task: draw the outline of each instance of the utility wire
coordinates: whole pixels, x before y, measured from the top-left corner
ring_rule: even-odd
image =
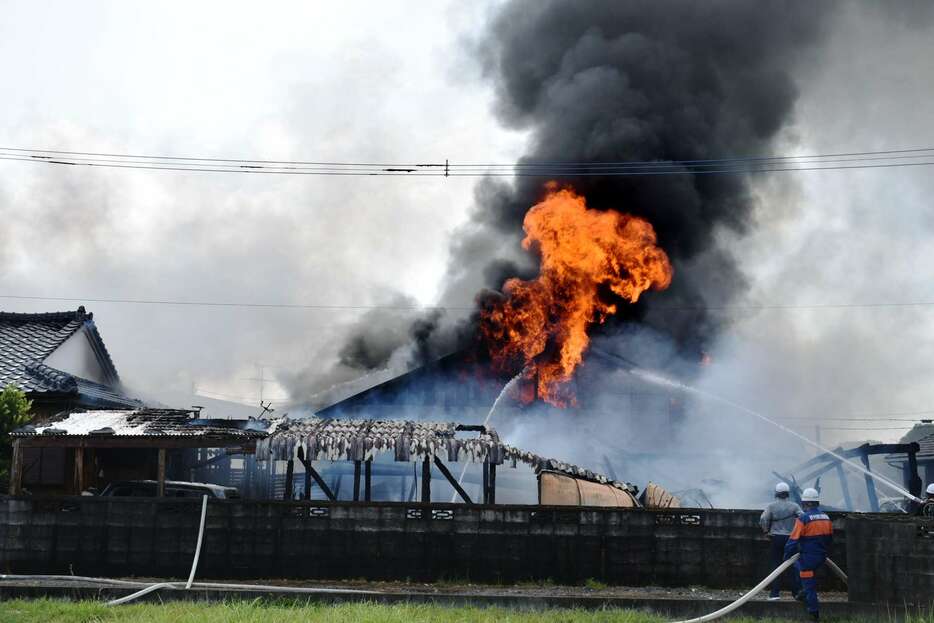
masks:
[[[225,301],[212,301],[157,299],[127,299],[121,298],[36,296],[12,294],[0,294],[0,299],[59,302],[74,302],[157,305],[252,308],[329,310],[337,311],[376,310],[423,311],[473,311],[478,308],[471,306],[395,305],[353,305],[286,303],[264,303]],[[754,311],[767,310],[800,310],[925,307],[934,307],[934,301],[908,301],[910,302],[866,303],[843,303],[784,305],[733,305],[711,306],[653,306],[651,311],[693,311],[726,310]]]
[[[385,310],[416,311],[457,310],[472,311],[473,307],[402,305],[331,305],[309,304],[265,303],[172,300],[140,299],[97,298],[81,297],[53,297],[12,295],[0,294],[0,298],[18,300],[52,301],[63,302],[80,302],[155,305],[256,308],[275,308],[347,311],[380,309]]]
[[[821,429],[826,431],[830,430],[835,431],[856,431],[860,432],[871,431],[905,431],[909,429],[905,427],[881,427],[877,428],[853,427],[826,427],[822,426]]]
[[[742,174],[772,172],[884,168],[934,165],[934,148],[849,152],[800,156],[763,156],[671,161],[566,162],[522,161],[515,163],[426,163],[346,162],[298,160],[261,160],[170,156],[0,147],[0,160],[35,162],[55,165],[198,172],[217,172],[325,176],[355,176],[390,175],[462,177],[470,176],[551,177],[597,177],[702,174]]]
[[[443,168],[530,167],[553,166],[560,167],[575,166],[597,167],[647,165],[683,165],[716,164],[735,162],[752,162],[823,159],[828,158],[847,158],[865,156],[878,156],[884,158],[896,157],[907,158],[934,155],[934,147],[900,149],[783,156],[776,155],[705,159],[621,161],[598,162],[568,161],[521,161],[514,163],[471,163],[369,162],[352,162],[289,160],[272,160],[233,158],[213,158],[130,154],[7,147],[0,147],[0,151],[45,155],[34,157],[45,158],[57,155],[107,157],[124,159],[129,158],[156,160],[190,161],[224,163],[246,163],[299,165],[381,167],[434,167]]]

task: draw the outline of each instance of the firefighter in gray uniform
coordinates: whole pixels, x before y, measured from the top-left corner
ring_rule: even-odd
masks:
[[[783,481],[775,486],[775,501],[769,504],[760,517],[760,526],[765,534],[769,536],[771,543],[771,555],[773,567],[778,567],[784,560],[784,551],[785,545],[794,527],[796,518],[802,511],[798,504],[788,499],[790,490],[789,485]],[[783,574],[790,578],[792,597],[796,596],[800,589],[800,581],[793,568]],[[781,575],[772,582],[769,599],[774,600],[780,599]]]

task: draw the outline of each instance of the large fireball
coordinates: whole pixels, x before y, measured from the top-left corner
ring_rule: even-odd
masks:
[[[616,305],[606,300],[606,291],[634,304],[645,290],[664,290],[671,282],[672,268],[666,253],[659,247],[653,227],[643,219],[611,210],[603,211],[588,209],[584,198],[571,189],[549,183],[547,196],[527,212],[523,226],[526,236],[522,242],[524,248],[538,251],[541,258],[540,275],[533,280],[508,279],[503,286],[503,298],[481,309],[481,333],[498,371],[524,370],[524,376],[535,383],[537,395],[551,404],[565,406],[575,401],[565,385],[582,359],[589,342],[587,330],[592,323],[600,323],[617,311]]]

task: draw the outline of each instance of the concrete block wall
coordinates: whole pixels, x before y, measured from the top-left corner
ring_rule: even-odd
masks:
[[[847,519],[848,544],[847,549],[850,600],[862,602],[883,602],[899,605],[905,604],[930,608],[934,605],[934,520],[902,516],[884,515],[864,515],[852,514]]]
[[[352,578],[425,581],[443,579],[504,583],[537,580],[578,584],[591,577],[609,584],[749,588],[771,571],[768,547],[757,526],[759,511],[674,509],[666,511],[527,506],[468,506],[444,504],[210,501],[198,577],[205,579],[310,578],[329,579]],[[200,512],[199,500],[136,498],[18,498],[0,497],[0,568],[15,573],[73,573],[79,575],[184,577],[188,573],[195,548]],[[844,520],[838,518],[835,560],[846,568]],[[835,585],[827,578],[825,589]]]

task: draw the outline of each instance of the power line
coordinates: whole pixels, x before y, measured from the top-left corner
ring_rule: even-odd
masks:
[[[826,421],[859,422],[900,422],[921,423],[920,418],[897,418],[885,417],[889,415],[906,415],[910,414],[919,415],[933,415],[934,411],[919,411],[917,412],[882,414],[878,417],[823,417],[819,416],[811,417],[794,417],[794,416],[774,418],[784,421],[803,421],[818,425]]]
[[[160,305],[247,308],[277,308],[345,311],[368,310],[388,310],[409,311],[458,310],[473,311],[473,307],[405,305],[334,305],[312,304],[264,303],[238,302],[198,301],[148,299],[134,299],[79,297],[55,297],[12,295],[0,294],[3,299],[66,302],[112,303],[117,304]]]
[[[844,431],[857,431],[861,432],[872,431],[905,431],[908,429],[904,427],[875,427],[871,428],[857,427],[826,427],[822,426],[821,430]]]
[[[482,176],[541,177],[595,177],[702,174],[741,174],[773,172],[884,168],[934,165],[934,148],[926,148],[849,152],[800,156],[761,156],[691,160],[592,162],[521,161],[514,163],[450,163],[449,158],[442,162],[389,163],[385,162],[348,162],[297,160],[264,160],[123,154],[107,152],[77,151],[0,147],[0,159],[58,165],[153,170],[327,176],[370,176],[374,175],[454,177]]]
[[[243,396],[211,391],[197,387],[195,393],[197,395],[202,395],[206,397],[220,397],[248,401],[258,401],[257,396]],[[270,402],[281,403],[285,403],[291,400],[288,398],[279,398],[277,399],[269,399]]]
[[[477,307],[459,306],[419,305],[354,305],[287,303],[263,303],[228,301],[175,300],[171,299],[134,299],[73,296],[69,297],[35,296],[11,294],[0,294],[0,299],[57,302],[73,302],[155,305],[245,308],[296,309],[343,311],[390,310],[403,311],[475,311]],[[934,301],[908,301],[910,302],[866,303],[845,303],[782,305],[730,305],[708,306],[653,306],[651,311],[699,311],[730,310],[745,311],[783,310],[859,309],[921,307],[934,307]]]
[[[47,158],[51,155],[84,156],[116,158],[134,158],[150,160],[165,160],[228,163],[336,166],[385,167],[464,168],[497,167],[585,166],[590,167],[622,166],[716,164],[720,163],[801,160],[810,160],[832,158],[852,158],[877,155],[880,158],[863,158],[868,160],[877,159],[924,157],[934,154],[934,147],[831,153],[827,154],[748,156],[725,158],[703,159],[612,161],[601,162],[587,161],[538,161],[526,160],[513,163],[473,163],[411,162],[349,162],[327,161],[194,157],[116,153],[8,147],[0,147],[0,151],[45,154],[37,158]]]

